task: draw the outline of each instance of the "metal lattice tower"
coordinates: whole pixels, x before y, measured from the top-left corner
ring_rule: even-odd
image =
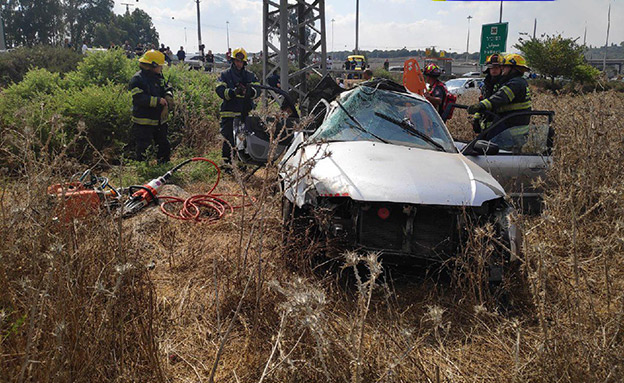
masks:
[[[326,44],[325,0],[290,0],[263,0],[263,76],[262,83],[266,85],[267,78],[275,73],[279,74],[281,87],[285,91],[295,90],[301,99],[307,92],[306,79],[309,73],[313,72],[323,76],[327,73],[326,60],[327,55]],[[288,70],[289,61],[288,56],[289,52],[295,55],[295,65],[299,70],[289,75]],[[320,61],[314,65],[312,61],[315,56]]]

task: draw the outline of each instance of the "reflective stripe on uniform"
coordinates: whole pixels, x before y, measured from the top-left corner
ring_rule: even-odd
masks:
[[[141,118],[133,116],[132,117],[132,122],[140,125],[144,125],[155,126],[159,125],[159,120],[157,120],[146,118]]]
[[[509,87],[505,86],[504,85],[501,89],[507,96],[508,97],[510,102],[515,98],[515,94],[513,92]]]
[[[490,101],[486,99],[480,102],[485,106],[487,110],[492,110],[492,105]]]
[[[497,110],[498,114],[499,113],[512,111],[525,110],[531,109],[532,105],[531,100],[519,103],[513,103],[501,106]]]
[[[150,99],[150,107],[154,108],[155,107],[158,105],[158,98],[154,96],[151,96]]]
[[[137,94],[143,93],[144,92],[141,88],[137,87],[136,87],[132,89],[131,88],[130,92],[132,96],[136,95]]]
[[[226,100],[231,100],[231,94],[230,96],[231,89],[225,89],[224,94],[225,101]]]
[[[220,113],[220,117],[222,118],[226,118],[237,117],[241,115],[241,113],[239,112],[225,111],[221,111]]]

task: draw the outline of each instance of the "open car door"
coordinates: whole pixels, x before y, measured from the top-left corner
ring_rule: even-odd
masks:
[[[524,111],[509,115],[495,122],[474,140],[462,148],[462,153],[468,158],[490,173],[519,205],[525,213],[539,213],[541,209],[541,196],[543,191],[541,187],[534,185],[538,178],[545,179],[551,160],[551,154],[554,132],[551,126],[555,113],[551,111]],[[512,126],[504,125],[509,118],[521,115],[531,115],[531,121],[530,125]],[[539,119],[548,121],[544,123],[534,123]]]

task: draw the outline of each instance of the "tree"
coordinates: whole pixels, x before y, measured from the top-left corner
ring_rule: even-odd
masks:
[[[97,23],[108,23],[114,16],[112,11],[113,7],[113,0],[62,0],[64,15],[68,34],[76,46],[87,36],[92,37],[94,33]]]
[[[139,43],[148,44],[158,44],[159,36],[152,23],[151,17],[146,12],[136,8],[132,14],[128,13],[121,15],[113,16],[110,23],[99,23],[95,26],[92,36],[93,45],[106,47],[113,43],[117,45],[121,45],[127,41],[132,45]]]
[[[557,77],[564,77],[573,79],[581,82],[594,81],[596,72],[586,64],[584,56],[584,48],[576,43],[578,39],[565,38],[560,35],[552,36],[545,35],[540,38],[520,39],[518,43],[514,47],[521,51],[527,60],[529,66],[536,71],[550,78],[553,85]]]
[[[25,46],[32,46],[38,44],[52,44],[58,42],[62,36],[62,25],[61,21],[62,11],[61,5],[59,0],[8,0],[2,10],[2,18],[5,23],[5,31],[7,43],[10,47]]]

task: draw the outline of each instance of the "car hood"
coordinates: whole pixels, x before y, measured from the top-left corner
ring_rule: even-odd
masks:
[[[337,142],[308,145],[300,149],[301,155],[294,156],[285,164],[292,169],[297,163],[311,164],[298,181],[291,183],[287,192],[301,206],[304,202],[302,195],[313,189],[319,196],[342,196],[361,201],[460,206],[481,206],[483,202],[504,196],[504,190],[495,179],[481,168],[458,153],[448,153],[432,150],[365,141]],[[295,189],[300,192],[297,199]]]

